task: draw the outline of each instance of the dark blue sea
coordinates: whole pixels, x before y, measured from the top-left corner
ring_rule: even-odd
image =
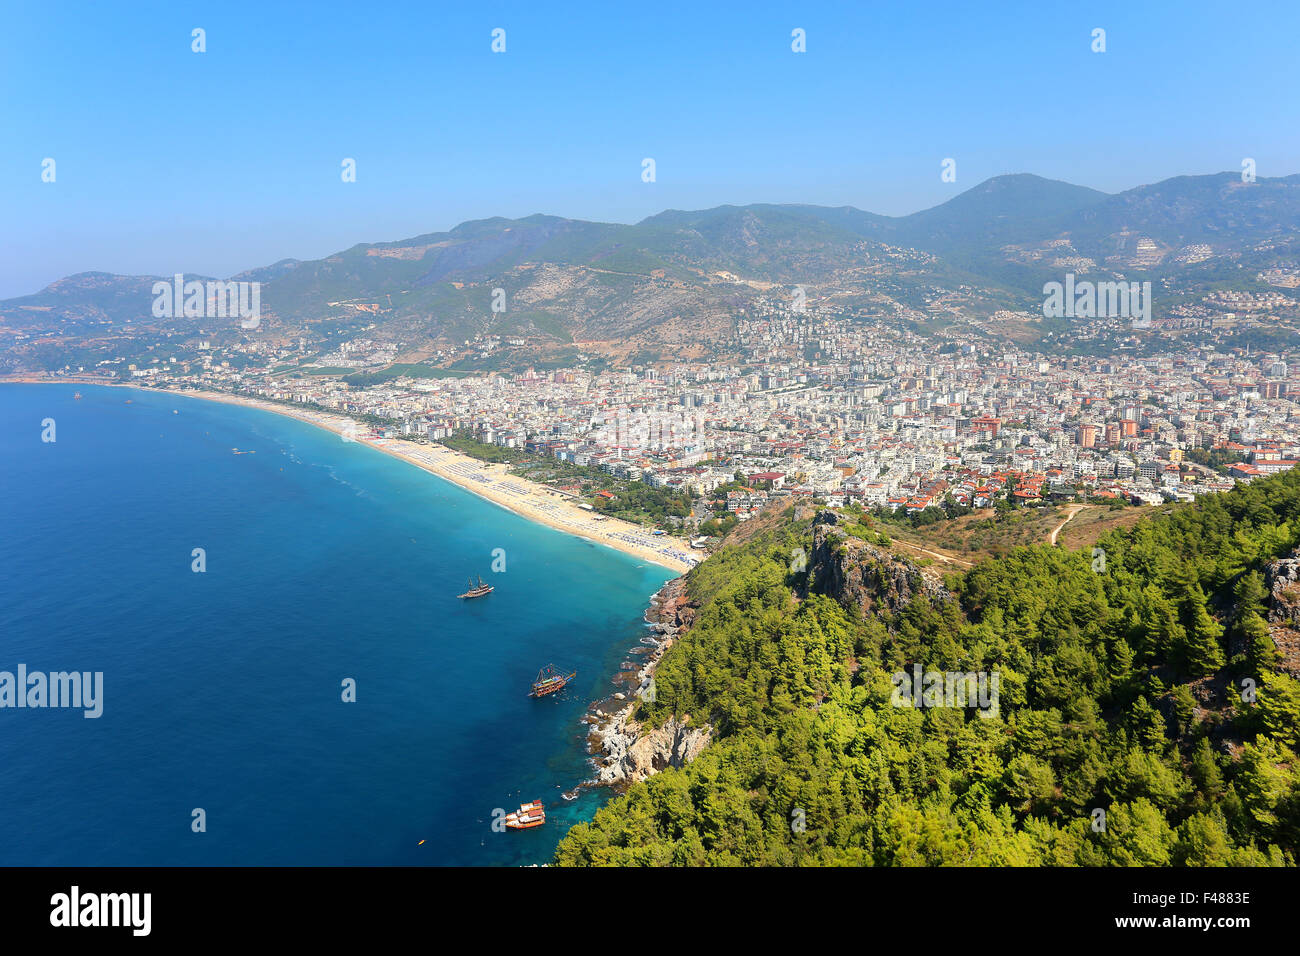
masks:
[[[0,670],[103,672],[103,716],[88,720],[76,709],[0,708],[0,865],[303,865],[354,864],[511,865],[547,862],[568,825],[590,818],[606,794],[588,790],[569,803],[560,795],[589,777],[581,718],[588,703],[613,691],[610,678],[642,635],[646,601],[672,572],[525,520],[392,457],[274,413],[134,390],[70,385],[0,385]],[[547,803],[548,825],[531,831],[494,833],[493,814],[535,797]],[[539,667],[549,662],[579,672],[576,681],[554,698],[533,701],[526,693]],[[472,573],[495,585],[495,593],[474,602],[456,599]],[[54,419],[55,442],[41,441],[44,419]],[[205,551],[206,572],[192,571],[195,548]],[[356,681],[356,702],[341,700],[348,677]],[[505,572],[491,572],[496,548],[505,551]],[[193,832],[193,810],[202,808],[207,831]]]

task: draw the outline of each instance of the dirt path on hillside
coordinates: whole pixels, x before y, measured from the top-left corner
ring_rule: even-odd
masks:
[[[975,567],[974,563],[963,559],[957,558],[930,550],[908,542],[895,538],[893,543],[938,559],[946,563],[953,564],[968,568]]]
[[[1052,530],[1049,537],[1049,544],[1056,545],[1058,536],[1060,532],[1085,506],[1076,504],[1067,507],[1068,514],[1065,519]]]

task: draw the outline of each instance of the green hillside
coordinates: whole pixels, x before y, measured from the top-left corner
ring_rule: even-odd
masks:
[[[1300,829],[1300,688],[1269,637],[1267,565],[1300,546],[1300,472],[1291,471],[1102,536],[1097,553],[1042,546],[1023,548],[948,580],[949,589],[917,586],[922,577],[842,527],[788,517],[747,541],[724,548],[689,574],[688,589],[699,606],[694,624],[666,654],[657,673],[655,703],[640,703],[639,716],[653,726],[674,715],[714,726],[714,740],[693,763],[653,775],[571,830],[555,853],[561,865],[1294,865]],[[998,673],[1001,683],[996,717],[971,708],[895,706],[891,675],[917,664],[928,670]],[[796,547],[814,556],[805,573],[789,570]]]

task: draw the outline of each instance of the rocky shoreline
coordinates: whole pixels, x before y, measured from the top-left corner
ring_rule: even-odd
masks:
[[[645,730],[632,717],[640,698],[653,692],[653,675],[663,655],[693,622],[697,607],[686,593],[685,577],[678,577],[666,583],[651,599],[645,618],[649,633],[640,641],[642,645],[629,651],[629,657],[641,657],[640,664],[628,659],[614,679],[623,689],[591,705],[583,721],[589,725],[588,749],[597,773],[590,785],[611,786],[620,790],[669,766],[680,767],[694,759],[711,738],[712,729],[706,725],[692,727],[689,714],[671,718],[662,727]]]

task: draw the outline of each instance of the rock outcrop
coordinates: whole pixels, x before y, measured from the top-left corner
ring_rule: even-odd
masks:
[[[1294,676],[1300,676],[1300,553],[1269,563],[1265,569],[1265,584],[1271,595],[1268,610],[1269,629],[1279,655],[1278,668]]]
[[[644,619],[659,633],[675,634],[682,629],[689,628],[693,622],[699,605],[691,599],[687,593],[684,576],[668,581],[652,600]]]
[[[811,590],[834,598],[847,607],[856,606],[864,615],[880,610],[899,611],[919,593],[944,601],[952,597],[936,575],[928,574],[910,560],[877,545],[848,534],[840,525],[843,519],[832,511],[817,513],[813,529],[813,550],[809,561],[812,574]]]
[[[693,760],[710,741],[712,732],[708,726],[694,727],[689,724],[689,715],[671,718],[661,727],[647,730],[631,718],[631,711],[622,711],[606,726],[594,732],[600,740],[603,757],[598,760],[597,780],[604,784],[634,783],[668,767],[681,767]]]
[[[1289,625],[1300,629],[1300,556],[1293,556],[1269,563],[1266,567],[1266,586],[1271,593],[1268,623]]]
[[[687,595],[684,577],[667,583],[652,599],[645,616],[651,634],[641,640],[652,648],[642,667],[619,674],[630,690],[628,694],[616,693],[611,701],[594,704],[587,719],[593,725],[589,738],[589,748],[597,769],[596,781],[601,784],[623,786],[643,779],[667,767],[681,767],[695,758],[711,739],[712,729],[707,725],[691,726],[689,714],[670,718],[662,727],[646,729],[632,718],[639,698],[651,692],[654,672],[663,655],[673,644],[679,635],[693,623],[699,605]]]

